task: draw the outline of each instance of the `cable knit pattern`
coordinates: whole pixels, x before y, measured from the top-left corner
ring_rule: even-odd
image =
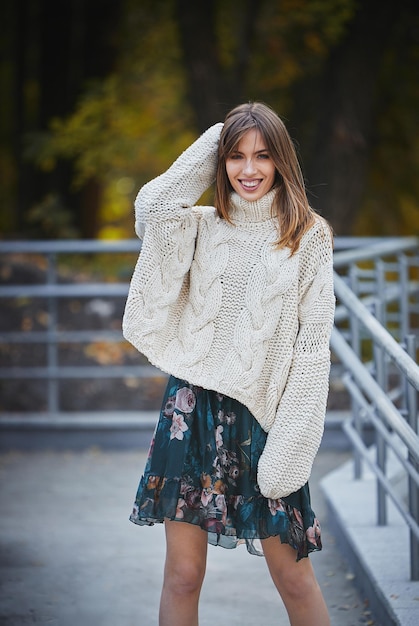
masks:
[[[157,367],[191,383],[233,397],[246,405],[268,434],[266,445],[259,461],[258,484],[264,497],[279,498],[295,491],[307,482],[322,436],[327,396],[330,361],[329,341],[334,315],[332,244],[329,230],[320,218],[303,237],[298,252],[291,257],[288,249],[276,250],[277,227],[271,213],[274,190],[255,202],[248,202],[235,193],[231,195],[232,224],[218,218],[213,207],[195,206],[198,199],[214,180],[219,136],[223,124],[212,127],[184,152],[166,172],[143,187],[136,199],[136,231],[145,241],[132,279],[123,321],[124,336]]]

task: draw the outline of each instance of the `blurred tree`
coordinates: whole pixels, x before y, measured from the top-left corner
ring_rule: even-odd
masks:
[[[313,205],[329,219],[339,234],[351,234],[371,191],[369,176],[376,177],[378,162],[372,157],[379,130],[378,121],[384,111],[389,114],[389,101],[396,105],[397,97],[394,93],[406,80],[405,87],[409,84],[414,73],[414,58],[408,58],[415,45],[417,54],[418,14],[416,2],[383,2],[379,0],[358,3],[354,16],[343,35],[329,51],[325,62],[319,72],[301,78],[294,87],[294,106],[291,113],[296,126],[307,131],[302,138],[304,163]],[[412,92],[410,99],[398,100],[396,108],[399,114],[410,116],[419,104],[418,98]],[[393,163],[392,169],[408,168],[411,176],[418,163],[411,163],[407,151],[398,164]],[[401,76],[402,69],[387,61],[395,55],[408,62],[404,77]],[[417,140],[414,136],[397,137],[393,135],[391,151],[401,142],[411,144]],[[385,221],[383,211],[387,205],[390,214],[398,210],[381,196],[380,221]],[[378,221],[373,230],[379,235],[381,226]],[[387,143],[382,134],[380,146]],[[416,25],[413,20],[416,12]],[[396,182],[393,174],[392,183]]]
[[[419,130],[419,82],[418,78],[419,56],[419,5],[413,1],[404,1],[402,5],[402,9],[389,34],[387,47],[383,55],[378,80],[374,114],[374,127],[371,140],[370,158],[367,168],[368,174],[363,202],[355,223],[355,233],[371,233],[381,235],[419,235]]]
[[[175,0],[175,14],[177,19],[183,63],[186,71],[187,83],[187,96],[195,115],[198,129],[201,133],[216,120],[222,119],[229,109],[246,99],[247,73],[249,69],[258,14],[263,3],[261,0],[245,0],[240,7],[236,3],[230,2],[221,3],[214,0],[208,0],[205,4],[197,2],[192,3],[187,0]],[[228,55],[225,38],[229,40],[233,53]],[[225,34],[219,31],[228,24]]]
[[[42,229],[36,218],[40,206],[49,206],[48,196],[54,195],[56,212],[73,216],[73,222],[78,231],[90,235],[94,235],[97,186],[92,178],[81,194],[72,192],[73,167],[70,161],[59,159],[52,166],[41,171],[25,158],[25,146],[32,133],[47,132],[52,118],[71,114],[88,81],[93,78],[104,77],[111,69],[115,54],[113,32],[119,18],[118,4],[110,0],[70,0],[62,4],[51,0],[2,0],[3,17],[0,21],[2,54],[1,77],[3,94],[8,94],[6,116],[1,120],[2,158],[13,175],[6,178],[3,201],[13,203],[13,219],[9,219],[9,226],[14,232],[25,233]],[[70,222],[64,215],[56,220],[57,225]],[[52,228],[50,235],[67,234],[58,227],[58,233]]]
[[[300,147],[312,202],[330,221],[339,235],[358,231],[379,234],[410,223],[410,229],[419,230],[419,217],[416,210],[418,189],[417,81],[412,81],[418,63],[418,12],[415,1],[393,2],[346,0],[209,0],[204,3],[170,0],[121,0],[117,8],[110,2],[71,0],[63,14],[51,6],[52,0],[20,0],[15,4],[39,16],[40,6],[49,15],[48,26],[62,33],[62,42],[55,41],[55,33],[45,35],[45,48],[51,56],[55,47],[61,48],[43,78],[39,74],[39,25],[24,44],[9,36],[22,58],[17,64],[15,85],[19,86],[15,110],[26,103],[15,137],[27,136],[26,154],[44,174],[42,189],[35,192],[36,185],[25,183],[20,207],[35,220],[62,200],[76,215],[75,222],[85,236],[124,236],[132,234],[132,199],[138,186],[164,169],[193,138],[238,103],[250,99],[265,100],[282,115]],[[21,185],[25,166],[33,173],[33,167],[20,162],[21,146],[16,149],[17,177]],[[85,54],[81,54],[88,41],[91,67],[87,68]],[[35,111],[28,122],[28,102]],[[80,212],[69,202],[79,199]],[[27,78],[30,65],[34,79]],[[68,179],[73,183],[68,194]],[[404,214],[402,221],[393,217]],[[47,196],[46,189],[56,193]]]

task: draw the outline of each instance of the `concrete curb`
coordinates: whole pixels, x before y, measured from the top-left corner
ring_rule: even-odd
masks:
[[[402,517],[392,502],[388,502],[388,526],[376,526],[376,481],[372,472],[365,468],[362,480],[354,480],[353,475],[353,461],[351,460],[329,474],[321,482],[321,488],[324,494],[329,513],[329,525],[337,540],[338,544],[353,570],[359,591],[369,600],[370,608],[383,626],[416,626],[419,622],[419,582],[410,580],[410,558],[409,531]],[[397,482],[397,463],[391,454],[389,458],[390,477]]]

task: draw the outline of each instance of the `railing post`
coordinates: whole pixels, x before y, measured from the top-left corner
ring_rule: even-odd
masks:
[[[386,496],[385,489],[377,479],[377,521],[378,525],[383,526],[387,524],[387,515]],[[382,348],[374,345],[374,357],[376,373],[376,379],[381,388],[385,390],[384,355]],[[377,464],[384,474],[386,473],[386,467],[387,455],[386,444],[383,438],[377,430],[376,432],[376,452]]]
[[[402,253],[398,255],[399,273],[399,282],[401,290],[401,296],[399,300],[400,324],[400,341],[404,338],[406,338],[410,332],[409,307],[409,291],[408,287],[409,275],[409,268],[407,258],[405,254]]]
[[[360,357],[361,348],[360,343],[360,333],[359,322],[355,315],[348,311],[349,315],[349,323],[351,346],[357,356]],[[359,414],[359,405],[351,395],[351,409],[354,427],[361,439],[363,435],[363,424]],[[349,283],[352,291],[358,295],[358,269],[356,265],[352,264],[349,269]],[[357,480],[361,479],[362,475],[362,456],[358,450],[354,447],[354,478]]]
[[[48,412],[50,415],[59,411],[59,392],[57,375],[58,359],[58,351],[56,342],[57,314],[57,300],[55,295],[48,295],[48,333],[47,356],[48,378],[47,384],[48,398]],[[47,284],[51,286],[56,284],[56,253],[47,253]]]
[[[385,264],[381,259],[377,259],[376,263],[375,274],[376,278],[375,291],[376,298],[375,303],[375,315],[376,317],[384,327],[387,327],[387,320],[386,301],[384,297],[385,287]]]
[[[385,391],[387,388],[387,381],[385,357],[385,351],[374,343],[373,348],[373,352],[375,371],[375,378],[380,387]],[[387,505],[385,488],[377,479],[377,522],[379,526],[385,526],[387,523]],[[386,475],[387,451],[385,441],[378,431],[376,431],[376,452],[377,464],[381,471]],[[383,310],[378,296],[374,304],[375,313],[378,320],[382,323]]]
[[[407,417],[410,425],[414,432],[418,434],[418,413],[417,390],[407,381],[406,398]],[[419,580],[419,540],[411,530],[410,533],[410,563],[411,579],[416,581]],[[414,480],[409,475],[408,484],[408,492],[409,510],[414,520],[419,524],[419,485],[415,484]],[[416,358],[416,340],[414,335],[409,335],[405,338],[406,350],[410,356],[414,359]],[[410,453],[408,459],[415,469],[419,471],[419,465]]]

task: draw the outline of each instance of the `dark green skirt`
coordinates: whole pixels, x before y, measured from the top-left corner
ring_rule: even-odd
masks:
[[[197,387],[171,376],[164,397],[159,420],[152,440],[144,474],[140,482],[133,511],[129,520],[140,525],[150,525],[167,519],[195,524],[208,532],[208,542],[231,549],[244,541],[250,554],[262,554],[258,540],[277,535],[281,542],[290,544],[296,551],[297,560],[307,556],[310,552],[321,549],[320,525],[311,508],[308,483],[291,495],[277,500],[268,499],[262,496],[257,484],[257,463],[265,445],[266,434],[247,408],[237,401],[223,395]]]

